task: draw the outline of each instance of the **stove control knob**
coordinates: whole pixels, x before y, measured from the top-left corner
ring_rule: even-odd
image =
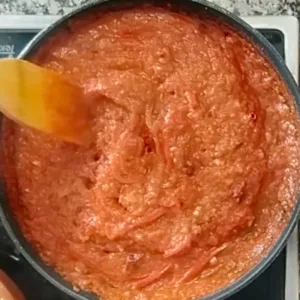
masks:
[[[16,285],[4,272],[0,270],[0,300],[25,300],[25,298],[20,290]]]

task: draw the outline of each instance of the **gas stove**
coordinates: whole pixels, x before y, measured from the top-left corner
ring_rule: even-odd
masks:
[[[299,298],[299,275],[298,252],[298,232],[297,228],[292,235],[286,247],[283,251],[267,270],[247,287],[234,296],[227,300],[298,300]],[[41,277],[25,260],[14,247],[7,235],[3,227],[0,222],[0,269],[3,269],[20,287],[28,300],[71,300],[72,298],[64,294]],[[265,16],[261,17],[245,17],[244,20],[257,29],[265,36],[285,60],[285,62],[298,83],[299,63],[299,24],[297,18],[286,16]],[[0,16],[0,58],[17,56],[24,47],[36,34],[59,18],[59,16],[12,16]]]

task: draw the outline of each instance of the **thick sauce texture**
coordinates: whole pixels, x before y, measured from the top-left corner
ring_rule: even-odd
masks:
[[[153,6],[146,6],[119,11],[88,14],[77,18],[50,38],[31,59],[36,63],[59,72],[83,87],[94,114],[93,129],[95,136],[94,143],[88,147],[75,146],[5,120],[4,125],[4,167],[12,206],[26,236],[35,246],[45,261],[73,283],[76,289],[85,289],[110,300],[184,300],[206,295],[229,284],[247,272],[267,254],[289,220],[295,204],[299,178],[299,121],[292,97],[272,66],[250,42],[225,24],[205,16],[192,16]]]

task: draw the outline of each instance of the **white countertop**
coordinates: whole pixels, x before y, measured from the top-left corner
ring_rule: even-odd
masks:
[[[296,15],[300,14],[300,0],[209,0],[239,15]],[[3,14],[63,14],[83,4],[93,1],[94,0],[0,0],[0,15]],[[0,21],[1,23],[1,16]]]

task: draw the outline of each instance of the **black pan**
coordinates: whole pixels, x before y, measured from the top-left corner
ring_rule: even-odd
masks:
[[[300,109],[300,96],[297,85],[282,58],[268,41],[257,31],[242,20],[231,13],[221,8],[206,1],[200,0],[133,0],[129,1],[111,0],[97,1],[82,7],[63,17],[52,25],[41,32],[32,40],[19,56],[19,58],[26,59],[38,49],[40,45],[58,30],[63,27],[72,19],[81,13],[93,10],[109,10],[130,7],[138,3],[153,3],[159,5],[170,3],[176,7],[188,12],[205,12],[216,17],[221,19],[250,39],[261,50],[263,54],[275,67],[293,96],[299,113]],[[58,288],[67,294],[79,300],[99,300],[98,296],[82,291],[74,291],[72,285],[61,277],[54,269],[48,266],[43,262],[38,254],[24,237],[9,207],[3,183],[0,182],[0,218],[4,226],[15,245],[27,260],[41,275]],[[251,282],[265,270],[275,259],[284,247],[298,220],[300,202],[298,198],[289,222],[268,255],[261,260],[258,264],[241,278],[232,284],[202,299],[203,300],[218,300],[228,298],[243,288]]]

